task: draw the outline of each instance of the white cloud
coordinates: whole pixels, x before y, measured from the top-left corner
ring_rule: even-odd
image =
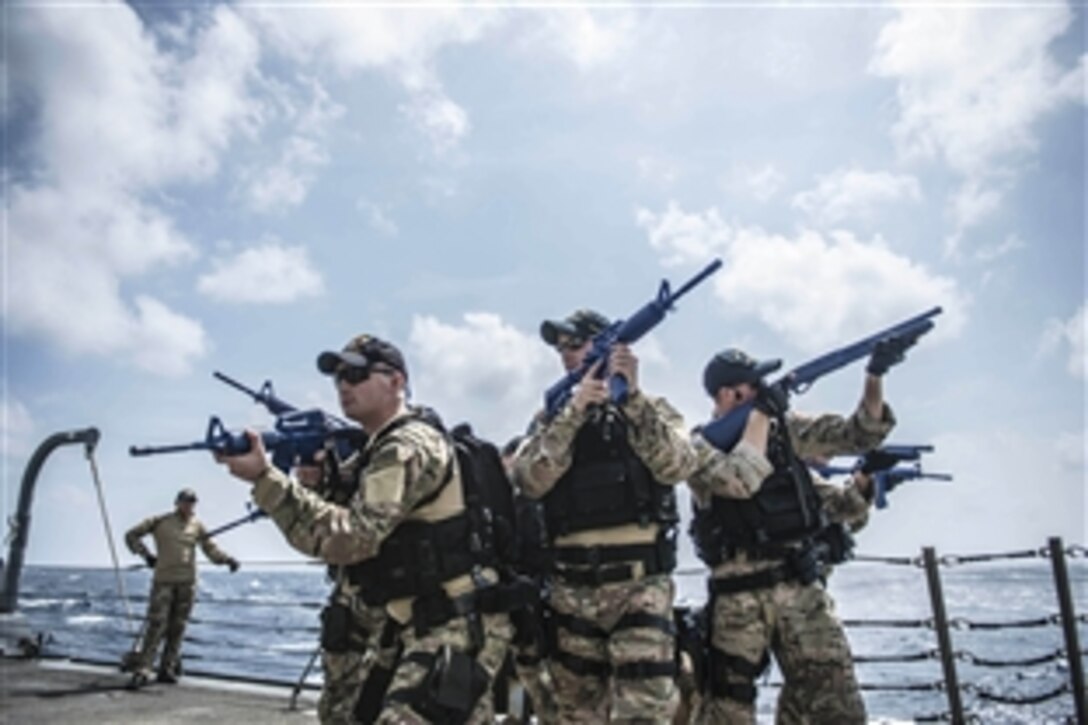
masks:
[[[301,246],[285,246],[276,242],[272,242],[244,249],[229,259],[212,259],[213,271],[199,277],[197,287],[200,292],[215,299],[234,303],[279,304],[292,302],[303,297],[321,295],[324,291],[322,277],[312,266],[305,248]]]
[[[647,155],[637,158],[636,163],[639,177],[662,186],[670,186],[679,178],[679,171],[676,163],[668,159]]]
[[[36,426],[28,409],[23,403],[13,398],[0,401],[0,456],[5,457],[20,456],[27,455],[30,451]]]
[[[1082,380],[1086,378],[1086,350],[1085,341],[1088,322],[1086,315],[1086,303],[1082,305],[1069,320],[1051,319],[1047,321],[1039,346],[1039,354],[1045,356],[1052,354],[1060,349],[1068,347],[1068,354],[1066,369],[1071,376]]]
[[[983,262],[993,262],[1012,253],[1025,249],[1027,244],[1015,234],[1009,234],[1002,242],[989,246],[981,247],[977,248],[974,255],[976,260]]]
[[[499,442],[524,431],[529,422],[525,415],[542,407],[542,391],[561,376],[562,371],[555,354],[544,345],[536,334],[524,333],[494,313],[477,312],[465,314],[460,324],[448,324],[430,316],[414,316],[410,336],[412,351],[409,359],[414,391],[421,402],[433,405],[453,423],[467,418],[477,430]],[[480,401],[488,401],[486,406],[480,406]]]
[[[21,7],[10,13],[12,99],[35,120],[22,151],[26,166],[9,189],[8,306],[5,323],[14,333],[40,336],[69,353],[117,356],[145,368],[144,342],[154,340],[171,363],[151,368],[164,373],[184,372],[206,348],[199,324],[167,309],[162,303],[144,295],[127,301],[121,289],[138,289],[139,275],[194,259],[197,251],[164,211],[148,201],[148,192],[168,185],[202,180],[217,172],[219,157],[235,133],[252,131],[261,111],[248,92],[248,83],[256,75],[257,42],[230,8],[221,7],[201,16],[201,22],[172,29],[191,42],[183,55],[161,46],[127,5],[105,3],[90,7]]]
[[[208,346],[203,328],[199,323],[172,311],[160,302],[148,296],[142,295],[135,298],[137,327],[133,335],[131,354],[136,365],[149,372],[167,376],[179,376],[188,372],[190,365],[189,361],[203,356]]]
[[[469,134],[470,124],[467,112],[445,95],[440,86],[432,83],[429,89],[414,92],[409,103],[403,104],[398,108],[428,139],[434,152],[439,155],[445,155],[458,146],[462,139]]]
[[[673,201],[660,215],[641,208],[637,213],[637,223],[647,231],[651,246],[663,255],[665,265],[704,263],[716,255],[724,259],[724,267],[714,278],[715,293],[728,314],[753,316],[803,350],[818,351],[865,334],[938,305],[945,307],[935,334],[940,337],[957,335],[965,322],[968,299],[953,279],[933,274],[923,266],[890,251],[878,238],[866,244],[845,230],[825,235],[812,231],[802,231],[793,239],[768,233],[758,227],[742,227],[724,222],[716,207],[701,213],[686,213]]]
[[[637,44],[637,27],[635,13],[629,9],[611,8],[600,10],[572,7],[565,7],[560,9],[546,10],[533,15],[533,28],[528,34],[524,42],[532,46],[543,45],[574,64],[580,71],[590,71],[613,63]]]
[[[300,205],[305,199],[316,176],[316,170],[327,163],[328,155],[318,143],[306,137],[297,135],[287,138],[278,160],[268,167],[243,174],[246,184],[246,195],[250,207],[258,212],[283,211],[288,207]]]
[[[400,109],[430,141],[435,152],[442,155],[457,146],[470,129],[468,113],[447,96],[433,68],[437,54],[446,46],[474,42],[501,17],[498,13],[482,8],[432,7],[425,8],[395,8],[332,6],[307,7],[304,11],[249,2],[240,5],[240,12],[262,29],[265,38],[276,48],[298,63],[328,66],[345,76],[364,70],[383,70],[399,81],[410,98]]]
[[[323,86],[314,79],[304,83],[310,95],[309,103],[300,109],[283,91],[279,93],[283,116],[294,129],[285,139],[277,159],[267,166],[248,169],[241,174],[249,207],[260,212],[281,211],[304,202],[317,176],[317,171],[328,163],[327,140],[332,124],[345,113],[344,107],[332,101]]]
[[[905,201],[918,202],[922,196],[918,180],[912,176],[894,174],[884,171],[871,172],[856,168],[841,168],[818,178],[817,187],[795,195],[792,201],[793,206],[803,210],[816,220],[825,224],[837,224],[847,220],[870,218],[878,205]]]
[[[399,228],[396,223],[389,215],[386,209],[376,203],[364,198],[359,198],[356,202],[356,209],[363,213],[371,227],[379,233],[385,236],[396,236],[399,232]]]
[[[756,200],[765,203],[775,196],[785,183],[786,177],[772,164],[767,164],[762,168],[749,174],[746,180],[746,184],[752,195]]]
[[[933,7],[902,4],[897,17],[882,28],[869,72],[896,80],[900,115],[891,132],[902,154],[907,158],[940,159],[966,180],[952,211],[960,230],[975,223],[996,206],[993,196],[1002,192],[987,188],[996,181],[1003,187],[1018,165],[1038,145],[1034,125],[1046,114],[1071,101],[1084,98],[1084,59],[1074,68],[1061,68],[1048,46],[1067,31],[1074,19],[1070,7],[1051,4],[1020,8]]]

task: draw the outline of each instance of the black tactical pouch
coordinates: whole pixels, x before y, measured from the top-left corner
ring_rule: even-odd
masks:
[[[811,584],[817,580],[821,574],[821,564],[817,548],[812,545],[807,545],[791,550],[787,556],[787,565],[796,580],[805,585]]]
[[[411,707],[424,717],[433,722],[459,725],[467,721],[481,696],[487,691],[490,679],[486,669],[468,654],[454,650],[445,644],[435,656],[432,665],[417,690],[418,697],[411,703]]]
[[[325,652],[336,654],[342,654],[349,651],[351,645],[350,638],[352,627],[352,613],[349,607],[340,603],[332,603],[325,606],[321,613],[321,645]]]

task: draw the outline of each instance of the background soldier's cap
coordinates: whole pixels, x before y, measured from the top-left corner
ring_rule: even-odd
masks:
[[[356,367],[368,367],[376,363],[383,363],[401,372],[407,379],[408,371],[402,354],[396,346],[372,335],[362,334],[351,339],[340,352],[330,351],[322,352],[317,359],[317,367],[323,373],[329,375],[334,374],[341,364],[345,364]]]
[[[190,488],[183,488],[178,493],[175,500],[176,503],[185,502],[197,502],[198,498],[194,490]]]
[[[730,387],[744,383],[754,384],[767,374],[781,368],[782,360],[758,361],[739,349],[730,348],[715,355],[704,368],[704,388],[712,398],[721,387]]]
[[[610,325],[609,320],[601,314],[595,311],[587,309],[579,309],[563,320],[546,320],[541,324],[540,333],[543,340],[549,345],[554,346],[558,342],[560,335],[565,335],[586,340],[590,339]]]

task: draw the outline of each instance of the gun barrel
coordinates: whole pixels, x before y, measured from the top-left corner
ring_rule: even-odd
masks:
[[[156,446],[130,446],[129,451],[130,455],[136,457],[195,450],[203,450],[212,448],[205,440],[193,443]]]
[[[907,335],[921,336],[933,328],[935,323],[930,319],[941,313],[943,308],[937,306],[925,312],[798,366],[785,375],[782,380],[792,392],[799,394],[808,389],[812,382],[826,374],[871,354],[877,343],[889,337]]]
[[[954,477],[950,474],[940,473],[932,473],[924,472],[920,474],[921,478],[933,480],[944,481],[952,481]]]
[[[934,445],[913,445],[891,444],[880,447],[881,451],[890,455],[906,459],[915,460],[919,458],[922,453],[930,453],[934,451]]]
[[[708,277],[719,269],[723,263],[720,258],[716,258],[715,260],[706,266],[706,267],[678,289],[671,295],[670,303],[674,303],[681,297],[686,294],[701,283]]]
[[[234,388],[255,398],[258,397],[256,392],[235,379],[219,371],[213,371],[213,376],[220,381]]]

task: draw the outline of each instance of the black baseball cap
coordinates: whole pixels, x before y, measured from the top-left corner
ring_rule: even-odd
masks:
[[[317,359],[317,366],[320,372],[327,375],[334,374],[342,364],[358,367],[369,367],[376,363],[383,363],[400,372],[407,378],[408,373],[402,353],[395,345],[372,335],[362,334],[351,339],[340,352],[330,351],[322,352]]]
[[[739,349],[731,348],[718,353],[709,361],[704,370],[704,388],[712,398],[721,387],[730,387],[745,383],[755,384],[769,373],[781,368],[782,360],[758,361]]]
[[[595,311],[587,309],[578,309],[563,320],[546,320],[541,324],[540,333],[542,338],[548,345],[555,346],[561,335],[587,340],[591,338],[609,326],[610,322],[605,316]]]

